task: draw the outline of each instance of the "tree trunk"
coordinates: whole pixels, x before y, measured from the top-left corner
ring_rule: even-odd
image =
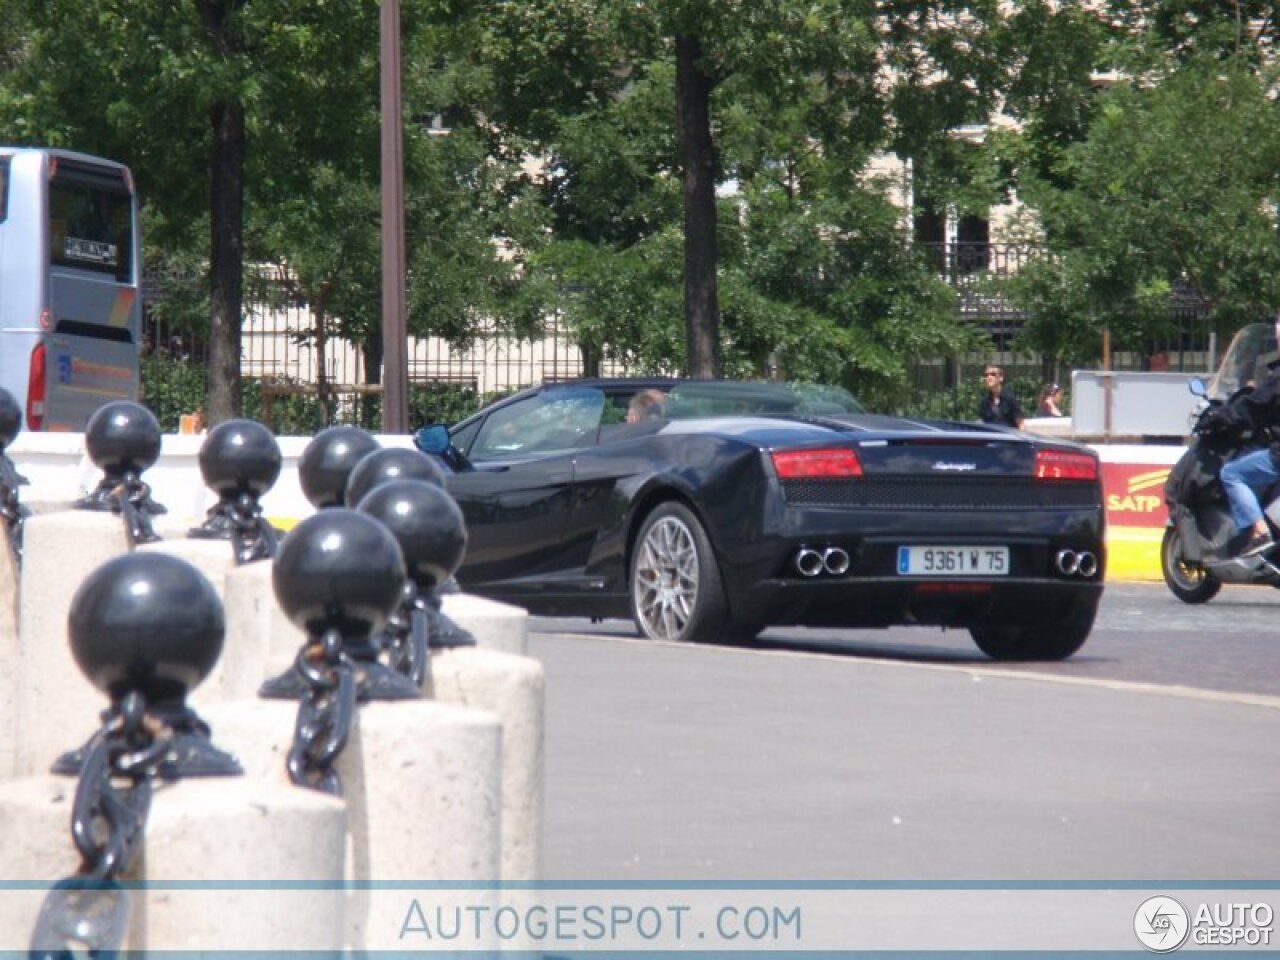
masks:
[[[701,44],[696,37],[680,36],[675,39],[677,62],[676,96],[679,149],[683,171],[685,244],[684,281],[688,375],[698,377],[719,377],[722,371],[718,304],[716,215],[714,185],[714,148],[710,125],[710,96],[715,82],[700,68]]]
[[[209,426],[241,415],[241,318],[243,294],[243,218],[246,139],[244,106],[241,102],[222,99],[215,102],[210,111],[213,143],[210,264],[211,296],[208,384],[205,415]],[[229,56],[238,46],[228,28],[232,13],[244,5],[244,0],[196,0],[196,6],[211,43],[221,56]]]
[[[245,133],[243,107],[237,103],[217,103],[212,109],[214,139],[211,214],[211,326],[206,419],[210,426],[241,415],[241,377],[240,372],[243,251],[243,208]]]
[[[328,427],[331,423],[331,396],[330,383],[327,372],[328,339],[325,308],[322,302],[313,307],[316,374],[317,398],[320,415],[320,425]]]

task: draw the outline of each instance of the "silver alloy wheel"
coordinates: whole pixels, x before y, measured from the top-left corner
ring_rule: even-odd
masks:
[[[685,523],[675,517],[667,516],[657,521],[647,532],[639,550],[633,576],[634,607],[643,631],[653,639],[673,641],[683,639],[681,635],[693,615],[698,597],[699,583],[699,558],[693,535]]]

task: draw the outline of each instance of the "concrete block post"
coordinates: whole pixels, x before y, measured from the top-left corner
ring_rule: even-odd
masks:
[[[394,647],[409,646],[394,658],[397,668],[441,702],[488,710],[497,715],[503,727],[502,830],[503,835],[502,878],[533,881],[539,877],[542,797],[543,675],[540,665],[517,656],[477,648],[487,629],[497,633],[497,615],[482,623],[479,615],[472,621],[485,632],[463,636],[440,617],[431,625],[432,603],[436,589],[450,578],[465,554],[466,534],[462,512],[441,486],[415,479],[387,479],[361,495],[361,481],[380,458],[389,462],[397,450],[368,455],[352,472],[347,496],[360,495],[358,511],[380,520],[398,541],[409,581],[387,633]],[[515,622],[523,634],[524,617],[506,617],[503,626]],[[513,608],[501,608],[484,613],[505,613]],[[423,648],[422,641],[435,646]]]
[[[132,870],[122,880],[155,885],[130,891],[131,915],[126,951],[256,950],[338,952],[345,936],[343,876],[346,823],[346,806],[335,797],[240,777],[184,779],[155,790],[146,824],[144,847]],[[46,892],[37,885],[74,875],[81,864],[69,830],[76,778],[43,776],[13,780],[0,786],[0,881],[32,888],[7,890],[0,898],[0,952],[26,951]]]
[[[256,697],[258,688],[265,679],[282,673],[291,667],[300,648],[307,639],[305,631],[293,624],[276,599],[272,580],[273,570],[271,561],[261,561],[233,568],[225,578],[224,607],[227,623],[227,646],[229,654],[250,660],[256,673],[238,698],[249,699]]]
[[[541,879],[544,788],[545,672],[536,660],[478,647],[461,647],[432,651],[423,693],[440,703],[492,712],[502,724],[502,832],[501,876],[504,881],[536,882]]]
[[[16,562],[2,531],[0,531],[0,730],[14,731],[16,726],[17,706],[18,623],[17,618],[19,573]],[[0,737],[0,781],[13,775],[15,762],[15,745],[13,737]]]
[[[76,666],[68,643],[67,618],[75,592],[88,575],[108,560],[130,551],[123,519],[111,513],[69,511],[29,517],[24,527],[24,556],[19,595],[17,678],[17,714],[12,737],[15,744],[14,772],[18,777],[45,772],[66,748],[66,730],[96,730],[103,699]]]
[[[357,711],[350,739],[335,763],[348,809],[348,881],[496,882],[501,874],[502,728],[494,714],[421,700],[363,703]],[[201,714],[217,730],[219,743],[236,755],[250,780],[287,784],[286,759],[292,744],[298,704],[288,700],[211,704]],[[354,889],[347,903],[347,947],[356,950],[388,942],[389,930],[369,928],[372,900],[367,890]]]
[[[528,613],[523,608],[464,593],[441,593],[442,612],[459,626],[473,635],[478,645],[484,648],[521,656],[527,652],[527,631]]]
[[[262,683],[270,677],[277,676],[290,668],[301,646],[307,639],[306,632],[293,624],[277,602],[272,583],[272,562],[259,561],[230,569],[224,580],[224,607],[227,629],[222,669],[224,695],[219,698],[229,700],[254,699]]]

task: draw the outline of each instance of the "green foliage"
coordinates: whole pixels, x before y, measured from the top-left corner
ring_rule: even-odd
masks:
[[[1037,209],[1050,256],[1027,269],[1013,283],[1014,294],[1033,311],[1027,338],[1032,345],[1078,361],[1098,355],[1100,329],[1110,327],[1118,347],[1141,342],[1168,330],[1170,293],[1181,289],[1205,302],[1216,324],[1225,330],[1274,311],[1280,303],[1280,244],[1275,219],[1280,193],[1280,111],[1263,78],[1240,62],[1194,57],[1176,67],[1160,84],[1120,83],[1105,95],[1086,139],[1061,151],[1057,169],[1063,187],[1028,175],[1024,180],[1024,197]]]
[[[685,193],[677,129],[676,38],[697,40],[708,91],[723,359],[728,373],[837,380],[883,410],[916,405],[907,378],[909,358],[962,356],[983,337],[956,317],[954,297],[912,253],[901,198],[910,194],[958,214],[981,214],[1016,195],[1037,209],[1023,236],[1048,250],[1010,285],[1032,316],[1024,343],[1068,362],[1094,363],[1105,327],[1119,350],[1164,333],[1173,293],[1199,297],[1222,332],[1280,306],[1280,150],[1273,4],[1249,0],[1227,7],[1209,0],[950,4],[939,0],[671,0],[502,0],[492,3],[405,0],[402,16],[408,328],[465,344],[481,329],[535,336],[549,315],[562,316],[590,357],[619,359],[636,371],[679,372],[685,364]],[[209,321],[211,106],[239,102],[247,120],[245,279],[252,296],[259,264],[276,271],[326,335],[361,344],[375,370],[382,337],[377,3],[290,1],[10,0],[0,21],[0,127],[9,141],[67,146],[124,160],[133,169],[142,200],[151,311],[170,330],[199,330]],[[271,411],[289,429],[309,432],[334,416],[378,419],[377,400],[335,402],[327,415],[305,397],[280,397]],[[198,372],[157,371],[149,361],[143,389],[167,419],[196,406]],[[410,393],[414,419],[455,419],[478,398]],[[870,161],[887,150],[912,165],[912,184],[875,182]],[[245,384],[246,414],[263,413],[261,386]],[[1017,128],[974,136],[1000,110]],[[1093,75],[1111,69],[1128,78],[1100,93]],[[200,17],[215,6],[228,14],[220,33]]]
[[[310,436],[324,428],[348,421],[339,416],[340,406],[332,398],[326,410],[320,405],[313,385],[280,378],[267,383],[257,378],[243,378],[241,399],[243,416],[265,423],[277,436]],[[271,394],[271,386],[306,390],[301,393]]]
[[[291,380],[273,380],[269,385],[256,378],[244,378],[242,399],[244,416],[265,423],[281,436],[308,436],[336,423],[354,423],[376,433],[381,430],[380,396],[353,397],[348,395],[331,398],[326,410],[320,405],[314,386]],[[205,409],[206,371],[201,364],[152,354],[142,358],[140,401],[155,414],[164,432],[178,432],[181,416]],[[410,425],[414,428],[436,422],[455,423],[500,397],[500,393],[480,394],[472,387],[461,384],[436,383],[414,384],[409,389]],[[271,386],[282,388],[282,393],[267,397]]]
[[[454,424],[502,396],[497,393],[485,395],[466,385],[446,383],[411,383],[408,388],[409,426],[411,431],[435,423]],[[381,428],[381,398],[377,396],[365,398],[353,422],[373,432],[379,432]]]
[[[206,370],[202,365],[188,361],[170,359],[154,353],[142,358],[140,364],[140,401],[156,416],[163,432],[178,432],[181,416],[203,409],[206,385]]]

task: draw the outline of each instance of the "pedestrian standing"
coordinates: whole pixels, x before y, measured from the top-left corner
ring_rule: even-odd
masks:
[[[986,390],[979,404],[979,416],[983,423],[999,424],[1021,429],[1024,421],[1024,415],[1015,397],[1004,389],[1004,372],[999,366],[988,365],[984,368],[983,377]]]

